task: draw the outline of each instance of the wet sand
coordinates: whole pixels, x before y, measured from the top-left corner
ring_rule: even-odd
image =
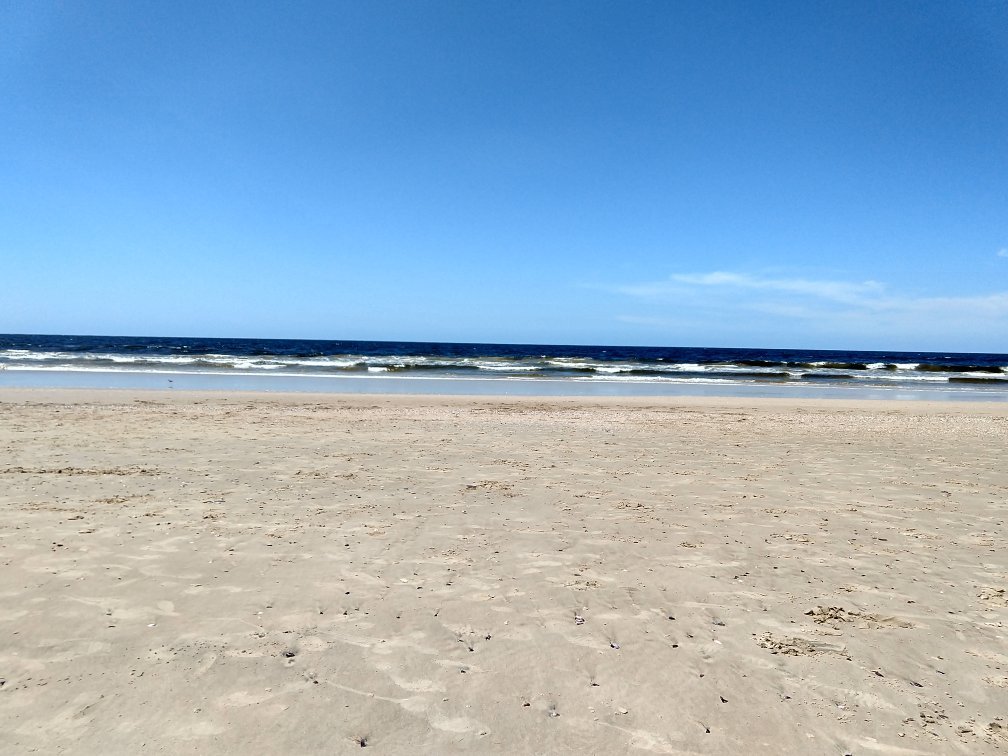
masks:
[[[1008,499],[1008,405],[688,398],[519,399],[3,389],[0,393],[0,715],[5,752],[332,753],[371,747],[385,753],[625,753],[992,753],[1008,749],[1008,551],[1004,550]]]

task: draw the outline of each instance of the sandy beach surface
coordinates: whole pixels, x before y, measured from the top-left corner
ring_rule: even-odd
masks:
[[[978,754],[1008,751],[1008,405],[724,399],[517,399],[5,390],[0,393],[0,726],[4,753],[335,753],[370,748],[389,753],[555,753]]]

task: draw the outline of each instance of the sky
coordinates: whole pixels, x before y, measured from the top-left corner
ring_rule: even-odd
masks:
[[[0,0],[0,332],[1008,352],[1008,2],[553,2],[543,1],[193,2]]]

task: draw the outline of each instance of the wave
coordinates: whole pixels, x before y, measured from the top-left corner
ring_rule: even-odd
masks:
[[[836,370],[869,370],[869,364],[861,362],[835,362],[824,361],[820,362],[789,363],[797,368],[816,368]]]
[[[962,373],[966,372],[979,373],[999,373],[1004,372],[1004,368],[1000,366],[986,365],[951,364],[921,363],[916,366],[916,370],[924,372],[943,372]]]
[[[975,376],[952,376],[947,379],[949,383],[965,383],[985,385],[989,385],[1008,384],[1008,377],[1003,378],[999,377]]]
[[[732,359],[708,359],[703,350],[679,350],[685,359],[650,354],[646,349],[596,349],[593,356],[573,356],[533,350],[515,354],[493,354],[482,345],[426,345],[426,353],[412,344],[409,353],[354,351],[328,353],[301,347],[284,352],[264,345],[265,341],[237,353],[229,353],[219,344],[159,344],[156,349],[135,345],[104,345],[105,349],[91,351],[64,344],[58,349],[26,348],[22,346],[0,349],[0,370],[190,372],[242,374],[415,376],[614,381],[731,382],[814,382],[885,387],[948,383],[994,386],[1008,383],[1008,367],[1002,354],[997,362],[953,361],[941,354],[911,362],[898,359],[919,355],[904,354],[880,355],[883,359],[809,359],[809,355],[781,355],[781,360],[737,355]],[[868,353],[852,353],[857,358]]]

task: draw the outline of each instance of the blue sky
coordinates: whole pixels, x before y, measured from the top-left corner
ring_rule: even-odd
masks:
[[[1008,7],[1005,3],[645,2],[171,2],[31,3],[0,0],[0,332],[73,333],[1008,351]]]

